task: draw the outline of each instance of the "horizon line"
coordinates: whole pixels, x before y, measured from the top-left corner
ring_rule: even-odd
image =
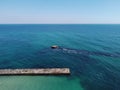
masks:
[[[20,25],[24,24],[28,25],[29,24],[40,24],[38,25],[42,24],[40,25],[44,24],[43,25],[47,24],[51,25],[49,24],[54,25],[56,24],[57,25],[66,25],[64,24],[69,25],[74,25],[74,24],[78,25],[76,24],[80,25],[84,24],[82,25],[88,24],[92,24],[90,25],[95,24],[99,24],[97,25],[102,24],[110,24],[108,25],[113,24],[120,24],[120,23],[0,23],[0,25],[1,25],[5,24],[3,25],[8,24],[22,24]]]

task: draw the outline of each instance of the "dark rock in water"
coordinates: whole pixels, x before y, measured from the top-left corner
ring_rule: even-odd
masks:
[[[60,48],[56,45],[51,46],[52,49],[56,49]]]
[[[91,55],[103,56],[112,57],[119,58],[120,56],[120,55],[117,51],[117,53],[110,53],[97,51],[93,51],[83,50],[75,49],[67,48],[60,46],[54,45],[52,46],[50,47],[52,48],[47,48],[40,51],[39,53],[41,54],[45,54],[49,52],[57,51],[58,52],[72,54],[76,54],[88,56]]]

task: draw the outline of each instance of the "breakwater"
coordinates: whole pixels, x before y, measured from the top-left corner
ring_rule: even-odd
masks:
[[[69,75],[70,73],[70,69],[68,68],[47,68],[45,69],[0,69],[0,75]]]

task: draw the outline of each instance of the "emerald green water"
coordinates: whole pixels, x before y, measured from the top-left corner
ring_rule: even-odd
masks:
[[[82,90],[84,89],[80,86],[79,81],[78,79],[70,80],[66,79],[68,78],[62,77],[46,76],[15,76],[17,77],[11,76],[13,77],[2,77],[1,81],[0,79],[1,84],[0,82],[0,88],[3,90],[9,90],[7,89],[12,90]]]

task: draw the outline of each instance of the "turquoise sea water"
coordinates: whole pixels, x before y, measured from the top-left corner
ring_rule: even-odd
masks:
[[[0,90],[120,90],[120,34],[120,25],[0,25],[0,67],[1,69],[6,68],[41,68],[64,67],[69,67],[71,70],[71,75],[69,76],[0,76]],[[61,49],[57,50],[53,50],[49,47],[56,44],[63,48]]]

